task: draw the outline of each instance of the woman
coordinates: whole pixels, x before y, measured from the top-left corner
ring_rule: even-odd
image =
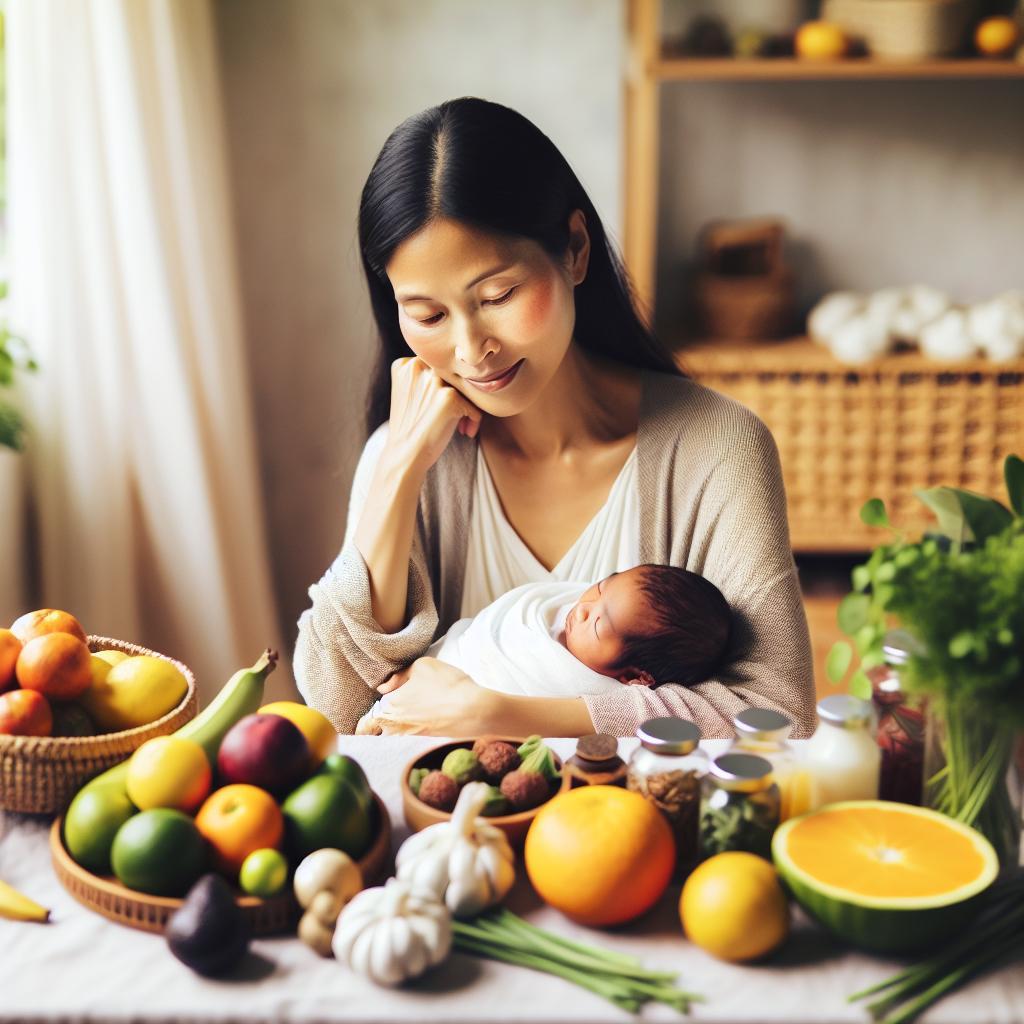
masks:
[[[363,189],[359,221],[362,257],[382,347],[369,401],[369,437],[355,474],[344,546],[333,565],[310,591],[313,604],[301,617],[294,663],[299,690],[345,733],[381,693],[395,691],[379,724],[385,732],[578,736],[597,731],[630,736],[647,717],[673,714],[695,720],[705,736],[731,736],[733,715],[749,705],[780,709],[794,718],[797,736],[812,731],[814,708],[809,638],[791,551],[777,450],[765,426],[749,410],[685,378],[639,318],[620,262],[586,193],[559,151],[532,123],[507,107],[463,97],[409,118],[387,139]],[[422,655],[433,640],[513,587],[539,579],[596,580],[643,562],[671,563],[704,575],[720,588],[735,613],[729,672],[694,686],[629,687],[593,698],[531,698],[486,691],[462,672]],[[599,636],[604,610],[598,600],[590,620]]]

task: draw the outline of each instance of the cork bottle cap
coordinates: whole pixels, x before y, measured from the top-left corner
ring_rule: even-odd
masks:
[[[599,762],[609,760],[615,757],[618,751],[618,741],[616,737],[605,734],[593,734],[580,738],[577,743],[576,752],[577,757],[587,761]]]

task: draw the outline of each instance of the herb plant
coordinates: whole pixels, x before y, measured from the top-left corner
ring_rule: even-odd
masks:
[[[29,352],[24,340],[10,332],[5,325],[0,325],[0,445],[16,451],[21,450],[24,444],[25,424],[22,414],[13,402],[9,399],[8,394],[13,385],[17,371],[35,371],[38,367]]]

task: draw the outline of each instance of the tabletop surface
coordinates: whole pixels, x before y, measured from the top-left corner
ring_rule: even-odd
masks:
[[[599,1024],[637,1019],[588,992],[555,977],[456,953],[429,974],[397,990],[380,989],[331,959],[321,959],[296,939],[287,936],[253,941],[249,958],[227,980],[207,980],[193,974],[170,954],[162,937],[119,926],[80,905],[60,886],[50,865],[47,841],[49,819],[0,813],[0,877],[53,910],[48,926],[0,920],[0,1021],[226,1021],[465,1022],[488,1024],[517,1021]],[[901,965],[850,951],[796,915],[793,935],[777,954],[757,966],[734,966],[715,960],[684,940],[677,913],[679,885],[672,886],[654,910],[623,928],[602,931],[577,926],[538,900],[519,865],[519,878],[507,902],[510,909],[559,934],[638,956],[648,968],[678,970],[680,987],[703,994],[707,1002],[694,1006],[691,1019],[726,1022],[869,1022],[866,1009],[846,1002],[847,995],[888,976]],[[1024,1022],[1024,970],[1019,965],[988,975],[936,1005],[922,1023]],[[408,834],[401,812],[399,779],[406,762],[419,751],[441,741],[426,737],[340,737],[338,746],[361,763],[392,816],[395,850]],[[639,1019],[652,1021],[684,1019],[665,1006],[649,1004]],[[548,742],[562,757],[571,754],[576,741],[557,738]],[[722,740],[703,744],[713,756],[727,745]],[[622,739],[619,750],[627,757],[636,741]]]

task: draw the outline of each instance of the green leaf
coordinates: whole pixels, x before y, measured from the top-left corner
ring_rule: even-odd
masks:
[[[858,565],[853,569],[852,576],[852,585],[854,589],[859,592],[865,591],[871,583],[871,575],[870,571],[866,565]]]
[[[862,507],[860,511],[860,519],[866,526],[892,528],[883,500],[878,498],[870,498]]]
[[[959,489],[957,492],[964,515],[976,541],[981,544],[989,537],[1000,533],[1012,523],[1013,517],[1009,510],[996,500]]]
[[[1014,453],[1006,457],[1004,465],[1004,476],[1012,507],[1018,516],[1024,516],[1024,461]]]
[[[843,680],[852,662],[853,650],[850,644],[844,641],[837,641],[832,647],[826,659],[826,674],[830,681],[837,684]]]
[[[869,595],[858,593],[850,593],[845,596],[841,602],[837,612],[837,621],[840,629],[846,634],[851,636],[869,622],[871,602]]]
[[[925,490],[915,490],[915,494],[929,509],[935,516],[939,525],[939,531],[956,544],[961,545],[967,541],[974,539],[960,502],[958,493],[955,489],[947,487],[937,487]]]
[[[870,681],[862,669],[858,669],[851,678],[849,689],[850,694],[865,700],[870,700],[872,696],[872,686]]]
[[[881,638],[879,629],[875,626],[869,623],[861,627],[854,636],[854,640],[857,650],[862,656],[872,649]]]

